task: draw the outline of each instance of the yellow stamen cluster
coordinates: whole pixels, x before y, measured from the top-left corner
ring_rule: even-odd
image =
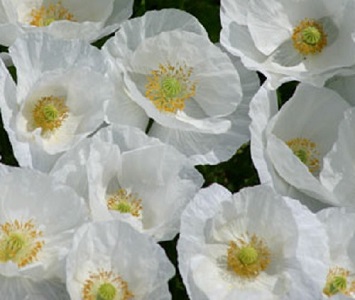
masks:
[[[82,290],[82,300],[127,300],[132,299],[134,295],[128,288],[128,283],[119,276],[110,271],[99,270],[98,273],[90,274],[89,278],[85,281]]]
[[[303,55],[305,55],[321,53],[324,47],[327,46],[327,36],[323,29],[323,25],[319,22],[315,20],[309,19],[305,19],[300,22],[298,26],[294,28],[292,37],[293,45],[296,50]]]
[[[317,149],[317,144],[308,139],[304,138],[296,138],[294,139],[288,140],[286,143],[288,146],[293,152],[301,161],[303,163],[306,165],[311,173],[315,174],[319,171],[320,167],[319,157],[320,155],[319,151]]]
[[[349,296],[353,295],[355,292],[355,281],[349,281],[348,276],[349,278],[350,272],[350,271],[344,268],[340,267],[337,266],[329,270],[325,286],[323,290],[323,293],[329,297],[330,297],[337,294],[343,294]]]
[[[47,97],[43,97],[38,100],[33,110],[33,119],[35,128],[42,128],[43,132],[52,131],[60,127],[65,119],[68,117],[69,110],[65,103],[65,99],[53,96],[49,96]]]
[[[255,278],[263,271],[267,268],[270,262],[270,253],[268,248],[264,241],[259,238],[255,235],[252,235],[248,242],[242,239],[238,239],[237,241],[230,241],[228,250],[227,251],[227,264],[229,269],[233,271],[237,275],[243,278],[251,279]]]
[[[64,20],[75,21],[74,18],[73,14],[70,13],[66,8],[62,6],[61,1],[59,1],[55,4],[49,4],[48,7],[42,6],[38,9],[32,9],[31,14],[32,20],[31,18],[30,25],[31,25],[39,27],[42,27],[50,25],[53,21]]]
[[[0,225],[0,262],[3,263],[10,261],[16,263],[19,267],[23,267],[37,260],[38,255],[45,243],[42,239],[43,233],[34,226],[32,219],[24,223],[17,220],[13,222],[7,222]]]
[[[114,194],[109,196],[107,200],[107,205],[108,209],[118,211],[122,213],[129,213],[132,215],[136,217],[140,217],[141,216],[142,206],[141,204],[142,200],[137,198],[136,195],[127,192],[127,190],[121,188]]]
[[[184,109],[186,100],[194,96],[196,91],[196,83],[190,80],[193,70],[193,68],[178,64],[174,66],[169,63],[165,65],[160,64],[158,70],[153,70],[147,77],[146,91],[145,96],[152,101],[152,102],[159,111],[164,112],[176,113],[176,111]]]

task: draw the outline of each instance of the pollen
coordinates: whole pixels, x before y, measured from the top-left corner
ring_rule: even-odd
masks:
[[[43,239],[43,233],[37,229],[32,220],[23,223],[17,220],[5,223],[0,225],[0,262],[5,263],[11,261],[17,264],[20,268],[38,260],[38,255],[42,249],[45,243]]]
[[[296,50],[303,55],[305,55],[321,53],[323,49],[327,46],[327,36],[324,31],[322,23],[312,19],[305,19],[300,22],[298,26],[294,28],[292,37],[293,45]]]
[[[191,76],[194,68],[188,67],[184,64],[177,64],[174,66],[169,63],[165,65],[160,64],[158,69],[151,71],[150,75],[147,76],[147,80],[145,96],[151,101],[159,111],[164,112],[175,113],[179,110],[183,110],[185,107],[185,101],[194,96],[196,92],[196,82],[191,80]]]
[[[270,252],[267,246],[263,240],[259,238],[255,235],[252,235],[247,241],[241,238],[235,241],[230,241],[228,250],[227,251],[227,261],[228,269],[232,270],[235,274],[243,278],[252,279],[256,278],[259,274],[267,268],[270,263]]]
[[[55,21],[62,20],[75,21],[74,18],[73,14],[70,13],[61,3],[61,1],[59,1],[55,4],[50,4],[46,7],[47,6],[42,6],[38,9],[32,9],[31,14],[30,12],[31,18],[30,25],[36,26],[38,27],[42,27],[50,25],[51,23]]]
[[[122,278],[111,271],[100,270],[96,273],[90,274],[88,279],[86,279],[82,288],[82,300],[127,300],[132,299],[134,295],[128,288],[128,283],[122,279]]]
[[[304,138],[296,138],[294,139],[288,140],[286,143],[288,146],[293,152],[300,160],[301,162],[307,166],[309,170],[312,174],[316,174],[319,171],[320,167],[320,162],[319,160],[320,154],[315,143],[308,139]]]
[[[53,131],[61,126],[63,122],[68,116],[69,110],[65,103],[65,99],[63,98],[52,96],[47,97],[43,97],[38,100],[33,110],[33,117],[35,128],[42,128],[43,132]]]
[[[323,290],[323,293],[329,297],[330,297],[337,294],[343,294],[347,296],[352,296],[355,292],[355,281],[349,281],[350,271],[344,268],[340,267],[336,266],[338,267],[331,268],[328,273],[326,282],[325,286]]]
[[[137,197],[137,195],[127,192],[127,190],[122,188],[112,195],[109,195],[107,201],[107,206],[109,210],[114,210],[118,211],[122,213],[128,213],[135,217],[139,217],[141,216],[142,208],[142,200]]]

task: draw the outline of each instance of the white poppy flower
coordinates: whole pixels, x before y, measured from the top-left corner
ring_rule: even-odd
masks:
[[[349,297],[349,299],[355,299],[355,237],[354,233],[355,223],[355,210],[346,208],[327,208],[317,213],[318,217],[326,229],[329,238],[330,260],[329,269],[326,282],[324,283],[323,292],[325,295],[324,299],[335,299],[335,295],[343,295]]]
[[[355,12],[355,5],[353,0],[344,0],[335,2],[331,0],[311,0],[307,1],[291,0],[221,0],[221,19],[222,25],[221,44],[233,54],[241,57],[244,64],[249,68],[263,72],[269,80],[269,87],[276,88],[284,82],[292,80],[296,80],[323,87],[325,81],[336,74],[342,73],[343,69],[355,65],[355,46],[352,35],[355,30],[353,19]]]
[[[105,300],[154,299],[160,300],[171,299],[167,282],[174,274],[174,268],[166,256],[165,251],[151,239],[135,230],[127,224],[116,220],[112,221],[86,224],[75,233],[73,245],[67,260],[67,288],[72,300],[84,300],[101,299]]]
[[[179,268],[191,300],[213,299],[217,300],[228,299],[261,299],[266,300],[285,299],[320,299],[322,292],[322,286],[325,282],[329,258],[326,233],[322,225],[311,212],[295,200],[277,195],[271,188],[264,186],[243,189],[238,193],[233,195],[226,189],[218,185],[213,185],[208,188],[200,191],[195,198],[187,207],[182,216],[180,236],[178,244]]]
[[[111,97],[112,87],[109,81],[104,77],[105,69],[105,64],[99,50],[85,43],[78,40],[65,41],[55,40],[44,34],[30,34],[16,41],[16,43],[8,49],[15,65],[17,74],[17,85],[1,63],[0,87],[2,96],[0,100],[4,125],[8,133],[15,155],[21,166],[34,168],[46,171],[51,167],[60,154],[69,149],[76,143],[96,130],[103,122],[105,101]]]
[[[131,16],[133,7],[133,0],[105,0],[104,4],[101,0],[51,0],[45,1],[41,0],[29,1],[8,1],[2,0],[0,3],[0,44],[7,46],[12,45],[16,38],[28,32],[45,32],[57,38],[66,39],[78,38],[88,41],[94,41],[118,29],[121,23]]]
[[[277,112],[276,104],[276,94],[262,87],[257,95],[252,101],[250,111],[252,122],[250,127],[251,133],[251,148],[252,158],[260,177],[261,182],[269,184],[282,194],[291,196],[300,200],[314,210],[317,210],[323,206],[316,199],[328,204],[337,204],[338,200],[334,196],[329,187],[323,182],[324,158],[332,148],[337,139],[339,125],[344,116],[344,112],[351,106],[336,93],[326,88],[318,88],[304,84],[300,84],[292,98]]]
[[[74,231],[88,219],[88,211],[84,203],[83,199],[79,198],[71,188],[57,183],[49,176],[35,171],[16,168],[11,168],[8,173],[0,178],[0,187],[1,191],[0,200],[0,289],[4,295],[12,295],[12,299],[35,299],[37,295],[39,299],[49,299],[51,294],[54,299],[64,299],[65,291],[60,284],[65,282],[65,260],[72,242]]]
[[[240,129],[246,131],[244,122],[234,118],[246,113],[240,106],[242,99],[246,104],[250,99],[251,89],[245,87],[246,97],[242,97],[242,89],[238,72],[229,57],[209,41],[205,31],[195,18],[185,13],[174,10],[165,10],[157,12],[150,12],[140,18],[130,20],[125,22],[115,36],[109,39],[102,48],[111,63],[111,78],[117,82],[116,88],[122,96],[117,96],[108,106],[108,123],[122,123],[121,113],[135,114],[136,124],[131,124],[148,131],[148,134],[172,145],[189,157],[197,164],[214,164],[230,158],[238,147],[249,139],[243,134],[234,133]],[[256,85],[258,81],[256,75],[247,73],[248,79]],[[146,129],[149,118],[153,121]]]
[[[202,185],[203,179],[187,158],[171,146],[163,144],[159,140],[148,137],[137,128],[111,126],[100,130],[93,138],[84,141],[58,159],[50,174],[59,180],[73,187],[88,202],[93,221],[100,221],[118,219],[128,222],[138,230],[152,236],[159,241],[172,239],[178,233],[181,213],[188,203],[194,196]]]

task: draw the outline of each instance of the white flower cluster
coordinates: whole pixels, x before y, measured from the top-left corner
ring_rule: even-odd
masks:
[[[174,266],[158,243],[172,240],[178,234],[178,268],[189,297],[193,300],[292,300],[355,299],[355,115],[355,0],[221,0],[221,26],[220,45],[212,44],[204,28],[194,16],[175,8],[147,12],[143,16],[130,19],[134,1],[104,0],[14,1],[0,0],[0,44],[9,48],[0,57],[0,108],[2,120],[19,167],[0,166],[0,300],[156,300],[171,299],[168,282],[175,274]],[[234,194],[217,183],[202,189],[204,179],[194,166],[203,164],[212,165],[229,160],[241,146],[250,140],[253,161],[262,185],[245,188]],[[289,81],[298,81],[294,95],[285,103],[280,103],[279,87]],[[107,37],[101,49],[89,44],[103,37]],[[256,70],[267,78],[261,88]]]

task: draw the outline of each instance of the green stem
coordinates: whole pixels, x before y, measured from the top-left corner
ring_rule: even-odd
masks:
[[[150,118],[149,119],[145,132],[147,134],[148,134],[154,122],[154,119]]]

